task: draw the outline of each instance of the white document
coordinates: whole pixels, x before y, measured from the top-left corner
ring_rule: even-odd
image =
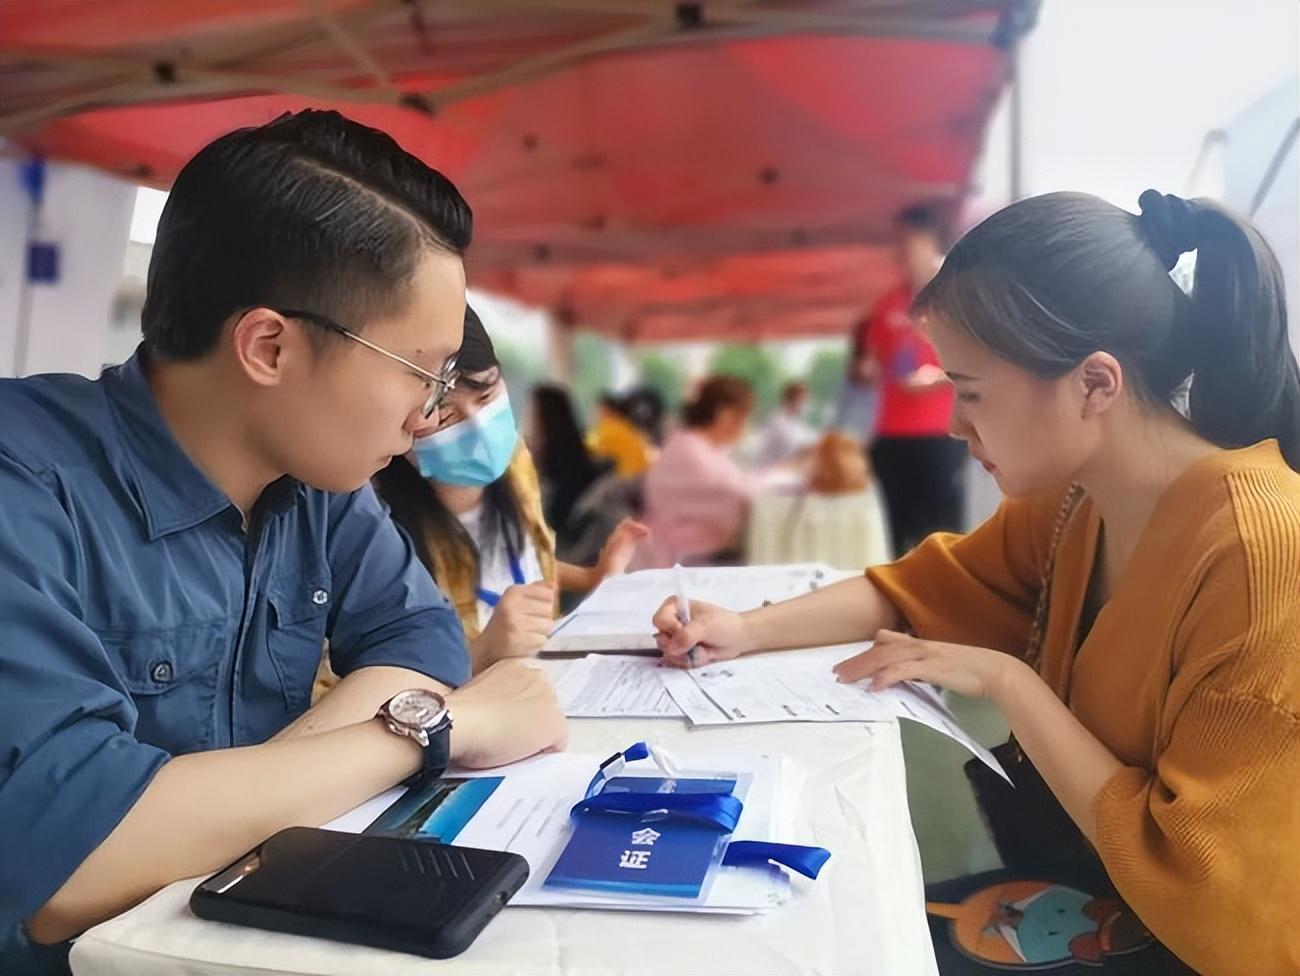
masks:
[[[645,652],[658,653],[653,627],[649,624],[653,614],[653,610],[645,613],[624,611],[583,612],[577,611],[557,622],[546,645],[541,649],[541,653],[610,652]]]
[[[791,882],[780,868],[719,867],[707,893],[699,900],[623,895],[604,895],[598,892],[544,887],[544,883],[572,833],[569,810],[581,797],[604,756],[560,753],[540,756],[496,770],[449,773],[444,781],[500,777],[501,781],[454,838],[456,845],[514,852],[525,858],[531,870],[528,880],[511,901],[511,906],[544,906],[623,910],[754,914],[780,907],[788,897]],[[778,840],[777,807],[781,762],[779,757],[712,753],[691,757],[693,767],[751,773],[744,810],[732,839]],[[401,788],[387,791],[325,826],[329,829],[360,833],[406,793]],[[620,775],[637,775],[642,772],[631,766]],[[662,775],[652,768],[644,771],[644,775]]]
[[[658,657],[591,654],[583,658],[541,661],[543,669],[551,679],[565,715],[572,718],[617,717],[642,718],[681,718],[683,712],[668,693],[661,676],[664,670]]]
[[[1009,782],[1009,777],[993,755],[966,733],[935,691],[922,683],[906,682],[880,692],[871,691],[865,682],[841,684],[832,672],[834,665],[873,646],[868,642],[747,657],[688,670],[661,668],[661,679],[671,696],[692,724],[709,726],[799,721],[825,722],[913,720],[952,738]]]
[[[896,713],[892,705],[856,687],[839,683],[831,671],[833,665],[871,646],[861,643],[752,656],[687,670],[663,668],[661,680],[689,720],[696,725],[721,725],[800,721],[825,722],[893,721]]]
[[[604,581],[577,609],[557,622],[542,653],[654,650],[652,617],[664,600],[676,594],[673,570],[657,569],[624,574]],[[682,570],[689,598],[740,611],[785,600],[855,575],[819,563],[776,566],[732,567],[689,567]]]
[[[905,682],[880,692],[872,693],[893,700],[897,716],[915,721],[948,736],[956,741],[1009,783],[1010,779],[1005,770],[991,752],[976,741],[964,730],[936,692],[931,686],[916,682]],[[865,688],[864,683],[857,683]]]

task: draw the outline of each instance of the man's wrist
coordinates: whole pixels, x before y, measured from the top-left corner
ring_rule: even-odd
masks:
[[[375,729],[377,737],[381,732],[387,748],[395,754],[400,753],[403,758],[404,765],[401,775],[402,780],[417,772],[421,767],[423,759],[423,749],[418,741],[408,736],[395,734],[388,726],[384,718],[377,714],[369,721],[361,725]]]
[[[483,715],[477,712],[469,702],[458,703],[456,692],[453,691],[445,696],[449,713],[452,719],[449,744],[451,761],[455,763],[466,755],[474,752],[476,743],[483,731]]]

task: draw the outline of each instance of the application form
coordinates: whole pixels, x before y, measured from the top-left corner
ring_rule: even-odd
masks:
[[[676,578],[672,569],[638,571],[607,579],[570,614],[556,622],[543,653],[654,651],[655,647],[652,617],[664,600],[676,594]],[[857,574],[843,572],[821,564],[799,564],[782,566],[725,567],[685,567],[681,573],[690,598],[740,612],[789,599]]]
[[[567,660],[542,660],[542,667],[551,679],[566,716],[573,718],[616,717],[645,718],[681,718],[682,710],[667,692],[661,676],[663,670],[657,657],[592,654],[583,658]]]
[[[689,670],[662,668],[659,675],[670,695],[693,725],[710,726],[797,721],[830,722],[857,721],[890,721],[897,717],[917,722],[952,738],[1009,782],[1009,778],[994,756],[967,733],[931,686],[909,681],[879,692],[871,690],[866,682],[840,683],[830,669],[842,660],[870,649],[869,642],[802,650],[793,650],[750,656]]]

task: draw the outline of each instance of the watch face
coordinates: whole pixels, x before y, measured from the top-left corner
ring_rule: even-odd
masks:
[[[434,725],[447,709],[445,703],[440,695],[430,691],[414,689],[399,693],[389,702],[388,711],[393,720],[403,725],[419,728],[429,728]]]

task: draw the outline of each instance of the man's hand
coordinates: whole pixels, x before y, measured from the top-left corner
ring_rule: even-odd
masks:
[[[451,746],[453,762],[466,768],[487,768],[507,764],[539,753],[564,750],[567,738],[566,720],[549,679],[531,662],[516,659],[500,661],[446,696],[453,723]]]
[[[925,393],[949,385],[951,381],[943,369],[933,364],[924,364],[902,378],[899,382],[902,389],[910,393]]]

